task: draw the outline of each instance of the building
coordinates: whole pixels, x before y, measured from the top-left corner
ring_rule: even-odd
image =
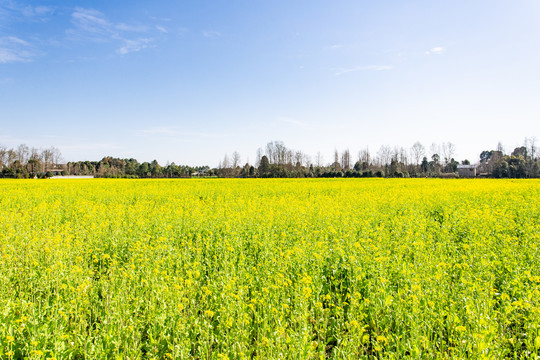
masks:
[[[477,176],[477,166],[475,165],[458,165],[457,168],[459,177],[464,178],[473,178]]]

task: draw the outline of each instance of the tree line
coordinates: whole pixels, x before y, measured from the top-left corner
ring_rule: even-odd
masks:
[[[288,148],[282,141],[270,141],[265,147],[257,150],[255,162],[251,164],[247,162],[242,165],[240,153],[235,152],[230,156],[226,154],[217,167],[177,165],[173,163],[162,166],[156,161],[139,163],[136,159],[122,159],[107,156],[98,161],[63,162],[61,153],[57,148],[37,149],[23,145],[10,149],[0,145],[0,177],[9,178],[20,178],[49,177],[53,175],[85,175],[108,178],[180,178],[197,176],[202,177],[247,177],[276,178],[324,177],[456,177],[458,165],[471,165],[470,161],[466,159],[460,162],[454,159],[456,148],[452,143],[433,144],[427,149],[419,142],[414,143],[410,148],[382,146],[374,154],[366,147],[354,155],[347,149],[341,151],[335,150],[331,161],[325,162],[320,152],[313,158],[301,151]],[[476,166],[478,176],[500,178],[540,178],[540,163],[535,138],[526,138],[523,145],[515,148],[512,152],[507,154],[499,142],[495,150],[485,150],[480,153]]]
[[[226,154],[216,170],[216,174],[222,177],[267,177],[271,178],[288,177],[440,177],[450,178],[457,177],[458,165],[472,165],[468,159],[458,162],[455,158],[456,148],[453,143],[432,144],[428,149],[418,141],[409,148],[382,146],[374,154],[367,147],[359,151],[355,156],[347,149],[341,151],[335,150],[332,161],[325,162],[320,152],[314,158],[300,151],[287,148],[282,141],[273,141],[268,143],[264,149],[258,148],[254,165],[247,163],[241,167],[241,156],[235,151],[231,158]],[[540,176],[540,159],[538,158],[535,138],[526,138],[523,146],[515,148],[510,154],[505,154],[501,144],[494,150],[482,151],[476,166],[478,176],[502,178],[535,178]]]

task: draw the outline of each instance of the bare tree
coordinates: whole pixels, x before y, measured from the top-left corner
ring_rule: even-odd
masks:
[[[260,148],[258,148],[256,153],[255,166],[257,168],[259,167],[261,159],[263,155],[263,150]]]
[[[312,159],[310,155],[306,154],[304,154],[304,159],[303,157],[304,165],[307,169],[308,168],[312,165]]]
[[[334,158],[333,168],[336,172],[340,170],[339,155],[337,149],[335,149]]]
[[[1,169],[5,166],[7,166],[7,151],[6,147],[0,145],[0,169]]]
[[[48,170],[53,162],[54,154],[52,149],[46,149],[42,150],[41,154],[43,169],[42,169],[44,172]]]
[[[266,146],[266,155],[268,159],[270,164],[273,164],[277,162],[276,159],[276,152],[275,148],[274,143],[273,141],[269,142],[268,142]]]
[[[304,154],[300,151],[295,151],[294,156],[294,162],[295,166],[298,166],[298,164],[302,165],[304,161]]]
[[[420,162],[425,155],[425,149],[424,147],[419,141],[415,142],[411,148],[411,152],[414,160],[415,160],[416,165],[418,165],[421,163]]]
[[[287,163],[288,163],[289,153],[288,155],[289,152],[285,145],[281,142],[277,141],[276,143],[275,141],[275,148],[277,155],[277,164],[279,165],[283,165]]]
[[[363,166],[364,167],[368,168],[371,162],[371,157],[370,152],[368,147],[366,147],[366,148],[360,151],[359,154],[359,160]]]
[[[52,147],[51,149],[53,157],[53,163],[55,167],[58,167],[59,165],[62,161],[62,156],[60,151],[58,148]]]
[[[377,154],[380,167],[381,166],[385,166],[390,164],[392,152],[390,147],[388,146],[382,145],[384,146],[381,146]]]
[[[30,155],[29,158],[32,159],[40,159],[40,150],[36,148],[32,147],[30,151]]]
[[[266,150],[266,154],[271,164],[284,165],[284,164],[292,162],[292,154],[281,141],[272,141],[267,143]]]
[[[316,165],[317,167],[321,167],[323,166],[323,162],[324,160],[322,155],[320,151],[318,153],[317,151],[316,161]]]
[[[240,163],[241,158],[239,153],[236,150],[232,155],[232,166],[233,170],[236,170]]]
[[[341,161],[341,166],[344,171],[346,171],[350,169],[351,165],[350,154],[350,152],[347,148],[346,150],[342,152]]]
[[[499,141],[497,145],[497,149],[496,149],[499,153],[500,151],[500,155],[504,155],[504,148],[501,142]]]
[[[433,158],[434,155],[440,156],[441,149],[440,148],[438,144],[432,143],[430,147],[430,152],[429,157],[432,158]]]
[[[405,166],[407,166],[408,162],[407,151],[402,147],[401,146],[398,150],[398,159],[401,164]]]
[[[16,152],[12,149],[8,149],[10,150],[7,150],[7,157],[6,155],[7,161],[7,165],[10,167],[12,167],[14,162],[17,160],[17,156]]]
[[[528,139],[528,151],[532,160],[534,160],[536,155],[536,144],[537,140],[536,137],[532,137]]]
[[[19,161],[20,165],[25,165],[28,159],[30,150],[28,146],[24,144],[22,144],[17,147],[16,155],[17,153],[17,160]]]
[[[229,169],[230,167],[230,161],[228,155],[229,154],[225,154],[224,158],[222,162],[222,168],[225,169]]]
[[[443,142],[440,147],[445,165],[446,165],[450,162],[454,155],[455,151],[455,146],[453,143],[449,142]]]

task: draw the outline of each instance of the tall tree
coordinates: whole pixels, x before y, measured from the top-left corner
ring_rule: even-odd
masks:
[[[342,152],[341,161],[341,166],[344,171],[350,170],[351,166],[351,162],[350,151],[347,149]]]
[[[425,155],[425,149],[423,145],[420,142],[416,141],[411,148],[411,152],[416,165],[419,165],[421,160]]]

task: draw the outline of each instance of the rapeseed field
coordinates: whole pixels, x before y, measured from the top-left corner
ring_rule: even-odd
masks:
[[[540,180],[310,179],[93,180],[0,180],[0,358],[7,359],[289,359],[424,358],[459,359],[539,358],[540,348]]]

